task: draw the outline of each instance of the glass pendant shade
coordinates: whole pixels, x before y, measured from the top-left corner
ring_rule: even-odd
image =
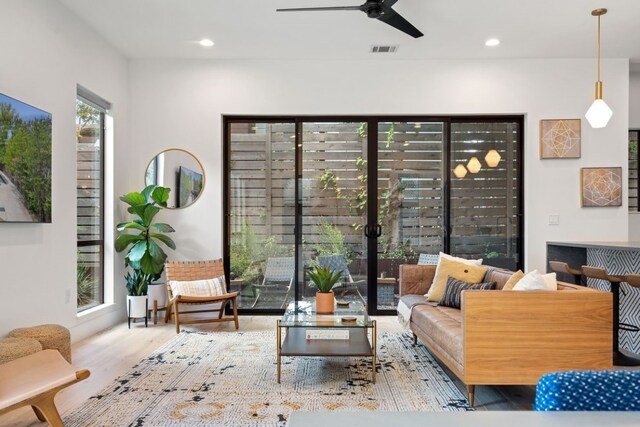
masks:
[[[454,175],[458,178],[463,178],[466,176],[467,172],[467,171],[466,167],[462,164],[458,164],[453,170]]]
[[[471,158],[467,164],[467,168],[469,172],[474,173],[478,173],[481,169],[481,164],[477,157],[475,157],[475,156]]]
[[[613,114],[611,108],[607,105],[603,99],[596,99],[588,110],[585,116],[592,128],[602,128],[606,127]]]
[[[501,159],[501,157],[498,151],[494,149],[491,149],[487,154],[484,159],[487,165],[492,168],[498,166],[499,163]]]

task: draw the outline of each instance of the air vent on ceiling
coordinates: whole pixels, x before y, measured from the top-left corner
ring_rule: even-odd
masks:
[[[399,46],[397,45],[373,45],[371,48],[371,53],[394,53],[398,50]]]

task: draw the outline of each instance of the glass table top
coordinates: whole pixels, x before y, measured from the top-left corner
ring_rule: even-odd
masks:
[[[351,328],[367,328],[373,326],[373,321],[369,316],[363,303],[357,301],[353,301],[349,303],[348,307],[343,307],[337,306],[333,314],[317,314],[316,309],[315,300],[311,299],[310,300],[291,302],[288,306],[280,322],[280,327],[307,327],[340,328],[344,327]]]

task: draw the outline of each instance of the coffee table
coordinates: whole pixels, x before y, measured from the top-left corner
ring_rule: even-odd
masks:
[[[372,357],[372,382],[376,383],[376,349],[377,331],[376,322],[368,316],[365,305],[356,301],[349,302],[349,307],[337,307],[333,314],[317,314],[315,308],[315,301],[309,300],[290,303],[281,319],[277,320],[277,383],[281,381],[281,356],[333,357]],[[330,333],[334,331],[348,331],[349,339],[307,339],[307,330],[317,333]],[[342,320],[346,317],[354,317],[354,321]],[[369,330],[371,330],[371,342],[369,338]],[[284,331],[284,341],[282,336]]]

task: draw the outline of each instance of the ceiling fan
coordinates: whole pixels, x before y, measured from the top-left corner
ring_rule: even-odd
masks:
[[[367,0],[364,4],[357,6],[318,7],[304,8],[292,8],[276,9],[277,12],[304,11],[362,11],[370,18],[379,20],[415,38],[423,37],[423,33],[421,32],[392,8],[392,7],[398,0]]]

